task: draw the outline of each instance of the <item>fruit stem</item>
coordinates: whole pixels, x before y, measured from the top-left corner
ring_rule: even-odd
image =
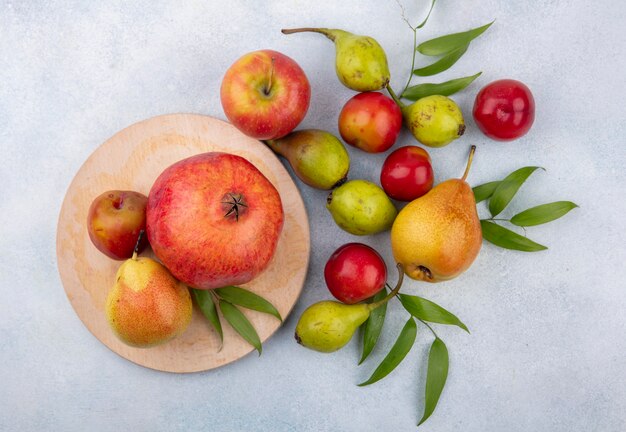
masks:
[[[379,301],[374,303],[368,304],[369,310],[373,310],[382,305],[388,302],[389,300],[397,295],[402,285],[404,276],[404,272],[403,267],[401,263],[397,263],[396,267],[397,267],[399,274],[397,283],[395,287],[386,297]]]
[[[472,163],[476,147],[475,145],[472,145],[470,151],[466,168],[464,173],[461,179],[463,181],[465,181],[469,173],[470,168]]]
[[[142,239],[144,234],[145,234],[145,230],[141,229],[143,230],[140,230],[137,241],[135,245],[131,259],[136,260],[137,260],[138,253],[140,245]]]
[[[273,56],[271,59],[271,63],[269,75],[268,83],[264,89],[264,93],[267,97],[270,94],[273,82],[274,67],[275,59]]]
[[[275,153],[279,155],[283,155],[282,154],[280,151],[280,146],[278,140],[271,139],[269,140],[264,140],[263,142]]]
[[[335,41],[335,35],[331,34],[328,30],[329,29],[319,28],[312,28],[306,27],[304,28],[287,29],[283,29],[280,31],[284,34],[290,34],[302,32],[314,32],[322,34],[332,41]]]
[[[395,93],[389,84],[388,85],[387,83],[386,88],[391,97],[398,106],[402,109],[406,107],[406,106]]]

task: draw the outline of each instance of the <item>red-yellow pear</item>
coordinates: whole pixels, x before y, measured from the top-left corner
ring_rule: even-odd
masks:
[[[106,315],[113,332],[126,344],[139,347],[149,347],[166,342],[185,331],[191,320],[192,312],[192,300],[187,286],[175,279],[167,269],[155,260],[145,257],[137,257],[136,252],[132,258],[125,261],[117,271],[115,284],[109,293],[106,304]]]
[[[401,210],[394,222],[391,231],[391,246],[396,261],[402,264],[407,275],[414,279],[430,282],[438,282],[452,279],[468,269],[478,254],[482,244],[482,233],[473,192],[465,180],[469,171],[475,148],[472,146],[466,170],[461,179],[450,179],[437,185],[426,194],[414,200]]]

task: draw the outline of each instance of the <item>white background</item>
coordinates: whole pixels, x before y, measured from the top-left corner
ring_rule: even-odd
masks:
[[[224,118],[219,99],[220,80],[228,66],[246,52],[269,47],[293,57],[309,75],[313,93],[310,111],[301,126],[337,131],[337,114],[352,93],[335,79],[333,44],[316,34],[281,35],[282,27],[318,26],[340,28],[375,37],[388,52],[393,87],[400,90],[409,74],[412,37],[394,0],[308,1],[145,1],[50,1],[0,2],[0,285],[0,430],[123,430],[412,431],[421,415],[427,350],[433,337],[421,327],[416,345],[400,367],[383,381],[364,389],[354,385],[366,379],[395,339],[407,316],[396,303],[390,307],[381,345],[366,364],[357,368],[360,345],[354,342],[334,355],[321,355],[298,346],[292,338],[297,316],[312,302],[329,297],[321,273],[326,260],[338,245],[357,239],[335,227],[324,206],[326,194],[297,183],[306,202],[312,233],[312,256],[304,292],[293,314],[265,345],[262,357],[251,355],[218,370],[188,375],[161,373],[143,368],[114,355],[85,329],[67,300],[56,269],[55,246],[56,224],[64,194],[78,168],[100,143],[130,124],[162,113],[193,112]],[[472,86],[454,97],[466,114],[467,135],[447,147],[430,150],[437,181],[461,175],[470,143],[479,146],[469,181],[474,185],[501,178],[520,166],[539,165],[547,169],[533,175],[503,215],[509,216],[535,204],[570,199],[581,206],[559,221],[528,229],[528,236],[550,248],[540,253],[512,252],[486,244],[471,269],[454,281],[434,286],[411,281],[404,290],[430,298],[457,314],[470,327],[471,335],[452,327],[437,326],[451,354],[450,376],[436,412],[420,431],[626,431],[626,162],[624,1],[439,1],[419,40],[496,21],[452,69],[432,79],[436,81],[484,72]],[[537,106],[536,124],[525,138],[509,143],[491,142],[478,131],[469,115],[477,89],[493,80],[507,77],[523,80],[533,91]],[[370,155],[351,148],[351,177],[377,181],[384,155]],[[381,251],[391,269],[393,264],[387,234],[360,239]],[[427,0],[405,2],[407,15],[415,23],[425,15]],[[415,143],[405,132],[397,146]],[[419,66],[431,60],[419,56]]]

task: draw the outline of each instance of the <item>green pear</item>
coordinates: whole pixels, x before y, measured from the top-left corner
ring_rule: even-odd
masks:
[[[272,140],[267,140],[266,144],[276,153],[284,157],[289,162],[295,173],[303,182],[312,187],[324,190],[329,190],[345,182],[350,164],[349,155],[341,141],[333,135],[325,131],[312,129],[293,132],[283,138]]]
[[[339,227],[354,235],[366,235],[373,234],[390,229],[397,214],[397,210],[392,202],[382,189],[374,183],[363,180],[351,180],[338,187],[329,194],[326,207]]]
[[[300,28],[296,29],[283,29],[282,34],[289,34],[303,32],[314,32],[322,34],[335,43],[336,49],[336,72],[339,79],[346,87],[359,92],[374,91],[379,90],[387,86],[390,76],[386,55],[384,50],[376,40],[368,36],[356,35],[339,29],[317,28]]]
[[[419,99],[411,105],[402,107],[402,110],[405,123],[415,138],[421,143],[430,147],[442,147],[463,135],[465,128],[464,118],[460,109],[456,103],[451,99],[447,97],[439,95],[433,95]]]
[[[302,314],[296,326],[295,338],[298,343],[308,348],[321,352],[328,353],[336,351],[346,345],[352,338],[357,328],[369,318],[371,311],[386,303],[398,293],[402,285],[404,272],[402,266],[398,264],[399,277],[395,288],[383,299],[374,303],[362,303],[349,305],[334,301],[322,301],[309,306]]]
[[[336,301],[323,301],[314,304],[305,310],[296,327],[296,339],[301,345],[314,350],[327,353],[333,352],[340,349],[350,341],[356,329],[367,320],[370,314],[370,309],[368,304],[347,305]]]

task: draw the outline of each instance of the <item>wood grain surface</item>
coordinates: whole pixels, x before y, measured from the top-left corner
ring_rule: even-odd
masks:
[[[112,260],[98,251],[89,239],[86,224],[88,208],[94,198],[105,191],[114,189],[138,191],[147,195],[153,182],[164,169],[178,160],[206,151],[222,151],[239,155],[249,160],[274,184],[280,193],[285,214],[285,224],[274,256],[267,270],[249,283],[242,286],[264,297],[275,305],[284,318],[290,313],[301,292],[307,271],[310,248],[309,229],[306,211],[299,192],[289,174],[274,154],[262,143],[244,135],[230,124],[210,117],[190,114],[176,114],[156,117],[135,124],[121,131],[104,143],[87,159],[74,178],[65,196],[58,223],[57,236],[57,250],[58,268],[67,296],[75,311],[86,326],[98,339],[117,354],[140,365],[157,370],[182,373],[212,369],[237,360],[254,349],[223,321],[224,343],[221,350],[218,336],[210,327],[195,305],[191,324],[184,334],[166,344],[151,348],[137,348],[124,345],[110,330],[104,312],[105,302],[109,289],[113,286],[115,273],[121,262]],[[257,330],[262,341],[267,340],[282,324],[274,317],[241,308]],[[141,255],[153,256],[150,249]]]

